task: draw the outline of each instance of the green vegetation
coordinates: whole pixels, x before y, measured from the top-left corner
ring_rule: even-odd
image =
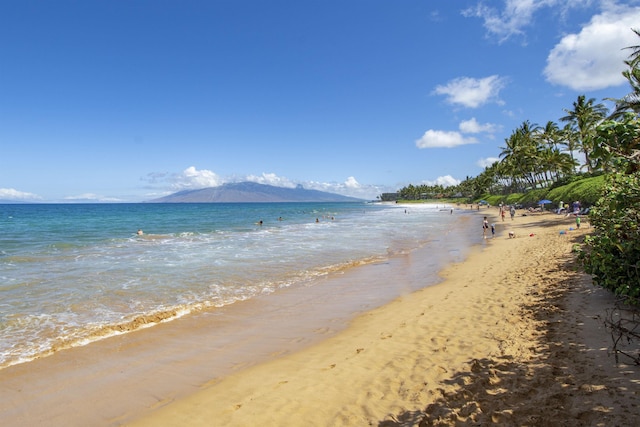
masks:
[[[484,193],[474,196],[459,196],[458,190],[452,193],[452,189],[439,189],[440,191],[425,185],[404,187],[400,192],[400,201],[407,203],[427,201],[431,202],[458,203],[466,204],[477,203],[481,200],[484,200],[494,207],[501,203],[509,205],[538,206],[538,200],[549,199],[555,203],[551,205],[555,208],[560,201],[570,202],[579,199],[584,206],[591,206],[599,199],[604,189],[606,176],[586,177],[577,174],[578,179],[567,184],[558,186],[551,186],[547,188],[532,190],[522,193],[498,194]]]
[[[463,203],[485,201],[492,205],[501,203],[534,206],[542,199],[548,199],[558,203],[579,200],[583,206],[591,206],[590,221],[595,230],[578,249],[580,259],[587,273],[592,275],[594,283],[624,297],[627,303],[640,305],[640,156],[640,46],[634,46],[626,64],[628,68],[623,74],[633,90],[622,99],[615,99],[616,109],[610,114],[603,105],[581,94],[560,120],[564,127],[550,120],[542,127],[525,120],[505,141],[505,146],[501,148],[500,159],[476,177],[468,177],[457,186],[449,187],[421,185],[410,185],[398,191],[400,200],[409,200],[453,198]]]
[[[589,178],[587,178],[559,187],[551,189],[544,197],[551,200],[561,200],[568,201],[579,200],[583,205],[590,206],[597,202],[603,191],[605,183],[605,175]]]
[[[594,234],[587,237],[579,255],[587,273],[591,274],[595,283],[619,295],[623,296],[636,305],[640,302],[640,234],[638,226],[640,219],[640,173],[630,174],[616,173],[609,176],[604,196],[597,202],[590,214],[590,220],[597,230]]]

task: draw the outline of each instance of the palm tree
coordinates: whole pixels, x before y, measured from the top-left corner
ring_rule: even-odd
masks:
[[[623,71],[623,75],[629,82],[632,88],[631,92],[620,99],[613,99],[616,103],[615,109],[609,118],[618,119],[626,112],[631,111],[640,114],[640,69],[636,66],[627,70]]]
[[[556,154],[560,153],[559,145],[562,145],[562,133],[555,122],[549,120],[544,127],[540,129],[539,133],[536,135],[539,142],[539,148],[542,164],[541,164],[543,172],[545,176],[545,181],[557,180],[560,175],[559,165],[557,163],[559,158]]]
[[[630,68],[622,72],[623,76],[629,81],[632,91],[620,99],[616,99],[608,98],[616,103],[616,108],[609,118],[614,119],[619,119],[625,112],[632,111],[640,115],[640,71],[639,67],[640,63],[640,46],[631,46],[626,49],[632,49],[633,51],[630,55],[628,60],[623,62]],[[636,35],[640,36],[640,30],[632,29]]]
[[[571,159],[574,160],[574,153],[577,149],[578,133],[574,127],[571,123],[567,123],[560,132],[561,134],[561,139],[560,143],[565,146]]]
[[[640,45],[635,45],[637,46],[630,46],[626,48],[628,49],[632,49],[633,51],[629,56],[629,60],[624,62],[631,66],[637,65],[640,60]],[[640,37],[640,30],[635,29],[631,29],[636,35]]]
[[[553,121],[548,121],[544,127],[540,131],[539,137],[546,146],[553,149],[557,149],[562,139],[562,135],[560,130],[557,124]]]
[[[496,174],[497,162],[486,168],[483,172],[478,175],[474,181],[475,187],[474,191],[476,195],[480,195],[484,193],[490,193],[494,187],[496,180]]]
[[[585,95],[579,95],[577,99],[573,104],[573,110],[565,109],[567,115],[561,118],[561,121],[570,123],[574,126],[578,133],[578,146],[585,156],[585,164],[589,172],[592,172],[593,167],[590,155],[593,150],[595,131],[597,126],[607,115],[607,108],[601,103],[596,104],[594,98],[586,99]]]
[[[525,181],[530,187],[537,188],[538,179],[535,177],[539,171],[539,147],[536,135],[540,133],[540,127],[525,120],[522,125],[513,132],[510,137],[505,140],[506,146],[501,148],[501,163],[504,163],[503,170],[508,173],[517,181]]]

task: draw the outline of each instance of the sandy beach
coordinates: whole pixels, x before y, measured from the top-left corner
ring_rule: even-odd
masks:
[[[353,321],[338,322],[332,330],[315,331],[314,337],[289,343],[282,352],[260,355],[249,345],[245,350],[248,360],[234,360],[235,368],[220,375],[203,332],[212,330],[216,319],[194,317],[76,349],[0,371],[0,420],[3,425],[258,426],[428,426],[432,425],[595,426],[633,426],[639,421],[640,368],[617,363],[609,353],[612,339],[602,323],[607,309],[612,307],[615,298],[591,284],[590,278],[576,270],[571,250],[590,230],[584,221],[581,230],[570,230],[574,220],[547,213],[496,221],[497,235],[475,249],[464,262],[451,265],[442,272],[443,281],[371,310],[364,303],[362,313]],[[287,320],[287,313],[273,313],[273,334],[268,340],[287,339],[277,334],[296,325],[277,323]],[[425,262],[425,254],[404,256],[394,267],[409,271]],[[233,346],[241,345],[243,325],[236,326]],[[406,280],[402,275],[381,275],[389,284]],[[315,295],[318,314],[331,308],[322,306],[322,296]],[[380,275],[374,266],[364,266],[363,274]],[[483,214],[498,213],[488,209],[477,216],[479,234]],[[185,351],[190,352],[187,371],[183,369]],[[300,302],[294,298],[288,303],[292,310]],[[176,392],[176,383],[191,385]],[[223,360],[225,352],[216,349],[216,356]],[[252,310],[251,302],[239,309]],[[163,364],[145,363],[152,358]],[[186,329],[196,331],[185,337]],[[226,327],[218,321],[214,328]],[[181,354],[171,352],[180,346]]]
[[[242,371],[205,386],[199,392],[163,407],[130,425],[140,426],[207,425],[259,426],[384,426],[477,425],[552,426],[633,426],[640,420],[640,369],[619,364],[607,353],[612,341],[603,324],[604,311],[613,304],[613,297],[592,285],[588,277],[576,271],[570,249],[589,231],[586,224],[579,230],[570,230],[574,222],[549,213],[497,222],[498,235],[460,264],[451,266],[443,272],[444,283],[413,293],[358,318],[347,330],[312,347]],[[514,231],[517,238],[509,239],[507,231]]]

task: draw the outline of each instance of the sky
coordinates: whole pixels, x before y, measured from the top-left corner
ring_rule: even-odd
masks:
[[[640,45],[631,28],[640,28],[640,1],[552,0],[197,0],[126,0],[58,1],[2,0],[0,4],[0,200],[35,202],[141,202],[183,190],[217,186],[228,182],[251,181],[278,186],[314,189],[373,200],[383,192],[394,192],[408,185],[452,185],[479,174],[498,158],[506,138],[525,121],[541,125],[561,119],[580,94],[612,106],[605,98],[621,98],[632,90],[622,75],[630,46]]]

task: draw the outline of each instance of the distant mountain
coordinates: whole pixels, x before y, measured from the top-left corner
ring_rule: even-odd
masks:
[[[248,182],[228,183],[221,186],[192,190],[185,190],[160,198],[148,201],[152,203],[238,203],[245,202],[249,203],[272,202],[346,202],[363,201],[361,199],[315,190],[308,190],[299,185],[295,188],[287,188]]]

